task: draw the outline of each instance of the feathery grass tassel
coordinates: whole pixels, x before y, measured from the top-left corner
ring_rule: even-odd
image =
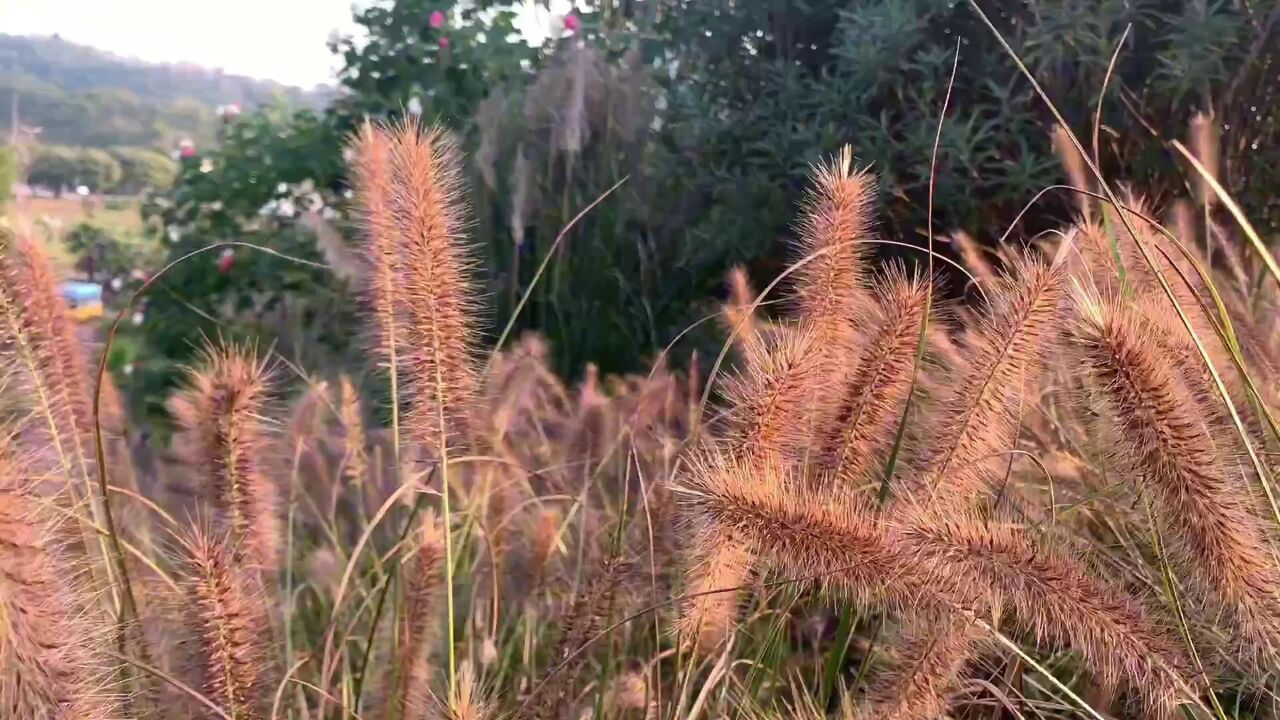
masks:
[[[865,171],[854,171],[852,149],[846,145],[831,162],[815,165],[812,169],[813,187],[807,198],[797,232],[797,250],[801,258],[816,256],[795,271],[795,308],[797,317],[826,324],[830,333],[824,340],[836,341],[836,332],[851,332],[859,326],[868,299],[862,276],[862,267],[867,254],[876,188],[874,177]]]
[[[1032,386],[1062,325],[1061,308],[1065,294],[1063,269],[1027,257],[1014,262],[1015,270],[991,296],[991,306],[982,325],[970,333],[967,346],[973,361],[960,370],[948,394],[943,398],[931,430],[931,441],[920,464],[923,470],[911,491],[931,501],[967,506],[990,490],[999,474],[1000,453],[1012,447],[1024,390]]]
[[[586,582],[565,613],[559,638],[552,653],[548,673],[535,687],[540,688],[540,694],[530,716],[536,720],[553,720],[560,717],[563,709],[573,693],[588,659],[582,651],[606,626],[614,609],[615,598],[632,570],[632,565],[624,559],[617,557],[608,557]]]
[[[946,716],[948,695],[958,684],[960,674],[971,657],[980,638],[980,630],[970,622],[957,616],[940,622],[935,616],[917,614],[907,625],[899,644],[898,660],[871,684],[868,695],[868,706],[862,714],[866,717],[881,720],[932,720]]]
[[[822,453],[826,465],[832,469],[835,481],[850,486],[866,479],[880,458],[880,454],[893,442],[901,413],[913,380],[916,351],[929,288],[926,280],[909,278],[898,268],[889,272],[877,286],[878,320],[857,362],[857,369],[847,387],[830,430],[822,439]]]
[[[831,387],[844,387],[855,358],[855,338],[868,306],[862,266],[870,221],[870,204],[874,196],[874,180],[866,172],[854,172],[852,151],[846,146],[835,160],[813,167],[813,188],[806,200],[798,232],[798,248],[804,264],[796,269],[794,297],[798,327],[781,333],[774,343],[746,343],[742,374],[725,387],[732,424],[729,443],[731,460],[747,468],[804,461],[815,430],[828,424],[836,412],[838,393],[829,392]],[[686,594],[691,596],[682,608],[676,625],[682,636],[699,652],[708,652],[729,636],[737,616],[738,592],[727,590],[745,585],[753,565],[753,554],[729,535],[708,535],[695,545],[686,573]],[[705,467],[716,467],[723,449],[707,447]]]
[[[430,699],[429,690],[431,679],[430,647],[438,620],[442,619],[438,601],[443,591],[445,551],[441,519],[429,512],[421,520],[416,552],[409,560],[404,576],[402,611],[397,617],[399,650],[396,666],[396,689],[391,701],[394,705],[388,709],[386,717],[404,720],[425,720]]]
[[[5,717],[50,720],[104,720],[115,717],[116,703],[106,691],[109,665],[101,661],[95,643],[107,640],[89,623],[94,616],[93,604],[65,577],[68,559],[58,551],[56,537],[32,486],[35,481],[13,455],[9,431],[0,429],[0,713]]]
[[[1034,543],[1015,528],[989,524],[955,513],[908,511],[891,522],[878,517],[859,497],[847,492],[813,490],[782,472],[754,478],[750,469],[738,467],[733,471],[694,469],[681,488],[701,535],[723,532],[768,561],[768,565],[788,579],[812,578],[853,604],[877,604],[912,613],[979,615],[1003,607],[1016,624],[1046,643],[1078,650],[1105,683],[1124,679],[1137,696],[1144,714],[1160,718],[1172,711],[1187,664],[1165,632],[1150,621],[1140,604],[1087,574],[1069,557]]]
[[[267,399],[268,371],[263,362],[256,359],[246,350],[234,347],[218,348],[206,347],[202,363],[189,371],[187,389],[170,401],[170,408],[181,431],[181,452],[186,462],[208,482],[206,495],[216,512],[214,519],[220,529],[225,529],[236,551],[258,569],[264,582],[274,577],[280,563],[280,546],[283,530],[279,514],[279,490],[265,469],[268,441],[262,410]]]
[[[390,208],[400,242],[394,267],[397,335],[400,346],[401,379],[411,407],[407,423],[409,437],[438,453],[461,446],[476,437],[471,431],[473,406],[480,396],[481,383],[475,361],[475,286],[470,274],[475,260],[462,232],[464,223],[456,148],[440,128],[424,132],[410,118],[393,132],[389,152],[391,185]]]
[[[913,555],[911,563],[925,586],[939,587],[948,595],[968,586],[986,588],[997,608],[1002,608],[1014,625],[1047,645],[1073,649],[1081,655],[1094,677],[1107,687],[1125,682],[1142,717],[1171,718],[1187,684],[1189,664],[1176,641],[1165,629],[1155,623],[1139,601],[1089,574],[1074,558],[1029,536],[1023,528],[950,511],[937,511],[907,514],[912,517],[897,535],[903,552]],[[954,600],[965,599],[963,590]]]
[[[1081,319],[1077,334],[1084,364],[1097,380],[1097,395],[1114,427],[1112,442],[1119,460],[1146,495],[1153,499],[1165,536],[1177,539],[1170,555],[1184,567],[1201,599],[1216,600],[1233,620],[1247,653],[1274,665],[1280,642],[1280,607],[1276,594],[1280,579],[1261,522],[1252,510],[1244,478],[1235,476],[1218,445],[1230,432],[1213,433],[1217,423],[1202,411],[1202,399],[1186,385],[1187,372],[1175,366],[1178,356],[1162,353],[1153,326],[1145,324],[1135,311],[1080,291],[1077,298]]]
[[[236,720],[264,720],[264,707],[274,686],[268,679],[269,652],[263,643],[268,631],[267,609],[256,579],[236,564],[235,553],[225,542],[198,525],[184,542],[188,576],[185,582],[191,629],[196,635],[196,649],[203,693]]]

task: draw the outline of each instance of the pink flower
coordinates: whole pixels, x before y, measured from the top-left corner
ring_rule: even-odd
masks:
[[[574,32],[579,28],[580,20],[576,14],[568,14],[563,19],[563,26],[566,31],[570,32]]]
[[[433,29],[438,29],[444,26],[446,18],[443,12],[436,10],[431,13],[429,17],[429,26]]]
[[[450,40],[446,36],[442,36],[438,38],[437,43],[439,49],[444,50],[448,49],[450,45]]]

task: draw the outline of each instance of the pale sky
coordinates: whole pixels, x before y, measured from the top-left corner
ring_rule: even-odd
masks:
[[[334,29],[348,35],[356,30],[351,18],[352,0],[0,0],[0,32],[10,34],[61,35],[64,39],[148,62],[190,62],[236,74],[268,79],[304,87],[331,81],[339,60],[329,53],[326,42]],[[571,0],[553,0],[550,14],[532,0],[524,0],[520,21],[527,36],[545,35],[555,16],[568,12]],[[358,0],[363,7],[371,0]]]

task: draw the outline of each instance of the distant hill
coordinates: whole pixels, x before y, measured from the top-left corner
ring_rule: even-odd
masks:
[[[148,64],[52,37],[0,35],[0,128],[7,134],[10,129],[12,100],[17,93],[21,124],[42,127],[41,142],[96,147],[128,145],[170,150],[182,137],[190,137],[198,143],[209,143],[216,133],[216,107],[233,103],[248,108],[275,102],[297,107],[322,107],[332,96],[332,88],[323,87],[307,90],[187,64]]]

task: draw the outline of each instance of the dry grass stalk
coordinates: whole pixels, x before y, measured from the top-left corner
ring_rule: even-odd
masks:
[[[1212,115],[1197,113],[1192,119],[1190,125],[1190,143],[1192,152],[1211,177],[1219,178],[1220,139],[1217,122]],[[1211,207],[1217,202],[1217,196],[1207,181],[1199,172],[1192,172],[1192,181],[1197,199],[1203,207]]]
[[[268,371],[264,362],[253,358],[249,351],[232,346],[224,348],[207,347],[202,364],[188,372],[188,388],[170,402],[170,409],[183,434],[183,452],[189,466],[207,483],[204,493],[214,509],[216,527],[227,533],[238,557],[247,558],[267,580],[273,577],[280,563],[280,546],[283,530],[279,516],[279,491],[267,470],[269,441],[263,409],[267,399]]]
[[[256,578],[237,565],[236,558],[238,551],[228,546],[227,541],[196,525],[190,538],[183,541],[187,565],[185,588],[190,616],[189,627],[197,634],[197,660],[201,678],[201,691],[235,720],[261,720],[266,717],[264,707],[274,686],[269,680],[268,666],[270,654],[263,642],[268,632],[268,612]]]
[[[1155,330],[1131,310],[1081,292],[1077,300],[1082,319],[1077,334],[1084,364],[1096,378],[1098,399],[1115,426],[1110,438],[1120,461],[1145,495],[1154,501],[1164,533],[1178,540],[1174,550],[1201,597],[1215,598],[1228,613],[1249,649],[1273,661],[1280,642],[1280,608],[1275,595],[1280,579],[1260,521],[1250,508],[1244,481],[1221,454],[1221,438],[1230,437],[1230,431],[1202,412],[1202,398],[1187,384],[1188,373],[1177,366],[1182,358],[1162,352]]]
[[[68,575],[74,565],[59,551],[53,528],[32,488],[35,481],[13,455],[12,438],[5,429],[0,434],[0,507],[0,713],[7,717],[41,720],[105,720],[115,716],[115,701],[107,691],[108,669],[94,646],[102,637],[93,624],[92,603]]]

